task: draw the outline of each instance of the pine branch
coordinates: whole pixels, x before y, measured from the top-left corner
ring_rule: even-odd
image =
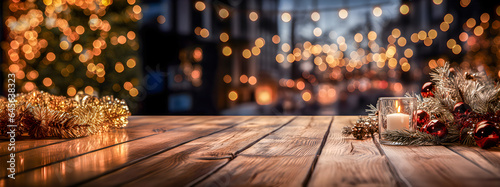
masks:
[[[370,105],[366,105],[370,108],[364,110],[368,113],[369,116],[376,116],[378,112],[378,108],[371,104]]]
[[[413,132],[411,132],[407,130],[389,130],[387,131],[386,131],[381,134],[384,139],[391,141],[400,143],[402,145],[440,145],[440,141],[438,137],[425,133],[419,131]]]
[[[497,111],[498,105],[500,104],[498,96],[500,91],[500,87],[498,86],[492,81],[483,73],[459,73],[454,77],[457,87],[458,91],[463,94],[463,102],[469,105],[473,110],[475,112],[483,114],[491,112]]]
[[[460,138],[460,130],[462,125],[460,124],[456,124],[455,122],[455,124],[448,126],[447,129],[448,132],[446,136],[442,141],[445,142],[449,143],[453,142],[457,142]]]
[[[475,140],[473,136],[474,135],[471,135],[467,134],[462,140],[460,143],[467,146],[475,146],[476,144]]]
[[[437,67],[430,73],[431,79],[434,84],[436,89],[433,93],[435,98],[444,106],[451,111],[456,103],[462,101],[460,94],[457,89],[457,85],[456,85],[454,80],[450,76],[449,62],[442,67]]]

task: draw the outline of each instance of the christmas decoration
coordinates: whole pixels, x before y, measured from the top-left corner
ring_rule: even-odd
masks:
[[[428,113],[423,110],[417,110],[417,127],[421,128],[424,125],[430,120],[430,117]]]
[[[475,79],[475,75],[467,72],[464,73],[465,79],[470,80],[474,80]]]
[[[476,125],[474,132],[474,136],[476,144],[480,147],[486,149],[497,145],[500,139],[500,135],[498,130],[495,124],[489,121],[484,120],[486,121],[482,121],[477,124]]]
[[[464,127],[460,130],[460,133],[459,137],[460,143],[465,145],[472,146],[476,145],[476,143],[474,137],[474,129],[470,127]]]
[[[448,133],[447,128],[445,124],[437,120],[434,120],[430,121],[425,125],[421,128],[421,131],[432,135],[437,136],[440,138],[444,138],[447,134]]]
[[[467,114],[471,112],[472,110],[472,108],[468,105],[463,102],[459,102],[456,104],[455,105],[453,109],[453,112],[456,114]]]
[[[364,138],[366,134],[366,130],[361,126],[354,126],[352,129],[352,133],[355,138],[358,139],[362,139]]]
[[[492,81],[483,73],[462,73],[455,68],[452,75],[448,62],[444,66],[435,68],[430,74],[433,83],[425,83],[422,90],[421,95],[411,94],[406,94],[407,97],[416,97],[418,101],[418,109],[416,116],[418,125],[423,125],[420,130],[422,131],[411,132],[407,130],[390,130],[380,134],[384,139],[395,142],[401,145],[438,145],[442,143],[459,143],[470,146],[475,145],[485,149],[498,145],[500,140],[499,136],[500,112],[500,85]],[[377,108],[370,104],[370,109],[367,110],[371,116],[377,115]],[[434,90],[434,86],[438,88]]]
[[[433,135],[418,131],[414,132],[411,132],[407,130],[391,130],[389,131],[385,131],[385,132],[381,134],[383,138],[389,140],[389,141],[398,142],[400,146],[401,145],[437,145],[441,144],[439,138]]]
[[[373,134],[378,132],[377,117],[375,116],[371,116],[367,117],[360,118],[351,126],[347,126],[343,128],[342,133],[345,136],[353,135],[356,139],[363,139],[367,136],[373,136]]]
[[[135,30],[137,23],[142,17],[141,7],[138,5],[139,1],[83,0],[64,1],[48,0],[38,1],[10,0],[5,2],[3,11],[6,11],[5,18],[5,44],[1,45],[6,57],[2,63],[2,69],[6,74],[14,72],[16,79],[16,87],[19,92],[29,92],[35,90],[44,90],[53,94],[73,96],[80,90],[88,94],[98,93],[105,95],[114,95],[127,100],[129,104],[135,105],[134,99],[138,94],[139,79],[141,71],[138,67],[138,60],[139,40]]]
[[[67,138],[76,138],[91,135],[96,133],[109,131],[110,129],[123,127],[127,125],[130,114],[127,104],[122,100],[116,99],[110,96],[99,98],[81,93],[72,98],[68,98],[61,96],[55,96],[45,92],[34,91],[24,94],[18,94],[16,97],[15,119],[12,121],[8,121],[7,107],[8,101],[4,98],[0,98],[0,131],[4,136],[9,129],[6,125],[17,125],[16,134],[20,136],[24,133],[28,133],[31,137],[38,138],[52,137]]]
[[[429,97],[434,97],[434,94],[431,92],[435,91],[435,87],[433,83],[431,82],[426,82],[422,87],[421,92],[422,96],[426,98]]]

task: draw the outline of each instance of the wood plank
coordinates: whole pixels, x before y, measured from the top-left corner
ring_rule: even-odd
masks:
[[[15,180],[1,179],[0,183],[4,183],[10,186],[68,186],[103,174],[104,173],[116,170],[144,159],[163,152],[199,138],[234,126],[240,122],[248,119],[251,117],[241,117],[237,118],[219,117],[226,120],[213,120],[175,129],[171,131],[129,142],[118,144],[86,154],[76,157],[51,164],[44,167],[16,174],[16,178],[27,179],[31,180]],[[203,117],[199,119],[203,122]]]
[[[343,136],[341,132],[342,127],[356,121],[358,117],[354,116],[335,116],[333,125],[325,145],[315,167],[311,178],[309,182],[309,186],[371,186],[396,186],[396,182],[392,176],[390,169],[386,160],[385,156],[381,155],[378,149],[371,138],[363,140],[357,140],[351,136],[347,137]]]
[[[409,186],[425,186],[427,187],[438,186],[500,186],[500,179],[486,170],[483,169],[452,151],[443,146],[400,146],[380,145],[381,149],[388,159],[391,165],[396,171],[399,176],[406,181],[407,181]]]
[[[24,138],[16,138],[15,145],[15,149],[17,149],[13,152],[15,153],[27,150],[45,146],[53,144],[56,144],[61,142],[68,141],[68,139],[52,139],[54,138],[48,139],[33,139],[22,137]],[[0,145],[0,156],[3,156],[8,155],[12,152],[8,150],[8,145],[10,142],[5,141],[7,142],[1,142]]]
[[[150,123],[154,123],[162,121],[178,122],[187,123],[191,123],[199,121],[200,116],[154,116],[140,115],[138,116],[130,116],[129,119],[129,124],[125,128],[133,127],[137,125],[140,125]],[[204,116],[200,118],[209,119],[215,119],[221,117],[219,116]]]
[[[287,124],[293,117],[289,116],[285,116],[277,118],[273,116],[261,116],[240,124],[230,129],[193,141],[181,146],[138,163],[132,165],[84,184],[83,186],[119,186],[123,185],[128,186],[186,186],[189,182],[203,177],[208,173],[223,165],[248,146],[273,131]]]
[[[488,171],[498,177],[500,177],[500,147],[494,147],[487,150],[476,147],[472,147],[456,145],[451,146],[447,146],[447,148],[455,152],[470,161],[474,163],[478,166]]]
[[[123,127],[126,129],[133,129],[136,131],[143,131],[148,132],[154,129],[157,122],[164,121],[168,121],[172,123],[177,122],[184,124],[191,124],[196,122],[196,117],[190,116],[153,116],[149,119],[150,116],[130,116],[129,126]],[[75,139],[57,139],[53,138],[43,139],[34,139],[27,137],[23,137],[16,140],[16,149],[15,153],[38,148],[67,141],[73,140]],[[9,155],[11,152],[7,150],[9,142],[0,142],[0,156]],[[207,120],[215,117],[213,116],[207,116]],[[162,127],[157,128],[161,129]]]
[[[199,119],[196,121],[180,122],[171,117],[167,117],[164,119],[155,119],[144,121],[141,124],[132,122],[132,126],[120,129],[113,130],[109,132],[97,134],[85,137],[69,140],[55,144],[45,146],[17,152],[15,157],[23,161],[23,164],[16,164],[16,173],[21,173],[21,172],[73,157],[100,149],[106,147],[125,142],[132,141],[169,130],[189,125],[196,124],[197,122],[210,121],[210,118],[205,119]],[[9,154],[4,156],[0,157],[0,162],[5,162],[10,158]],[[9,172],[6,170],[0,170],[0,176],[5,176]],[[153,129],[163,129],[159,132],[152,131]],[[190,118],[182,118],[186,120]],[[149,123],[151,122],[158,122],[156,123]]]
[[[263,139],[237,156],[225,166],[206,179],[195,185],[200,186],[211,186],[215,185],[230,186],[301,186],[306,179],[320,147],[331,124],[333,118],[328,116],[316,116],[314,117],[302,116],[297,118],[288,125]]]
[[[38,148],[71,140],[72,139],[60,139],[56,138],[40,139],[33,139],[29,137],[16,138],[16,150],[14,153],[22,152],[23,151]],[[165,120],[165,118],[155,117],[152,119],[148,119],[148,116],[129,116],[129,124],[126,128],[133,128],[133,127],[149,123],[159,122],[157,121]],[[0,156],[4,156],[12,153],[8,149],[8,144],[11,143],[6,141],[4,142],[0,142]],[[170,119],[176,119],[178,118],[172,117],[167,117]],[[188,117],[183,119],[189,119]]]

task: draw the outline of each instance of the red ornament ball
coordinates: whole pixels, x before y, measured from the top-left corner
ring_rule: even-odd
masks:
[[[499,132],[495,124],[489,121],[485,120],[476,124],[476,127],[474,131],[474,137],[477,145],[482,148],[485,149],[492,147],[497,145],[500,139]]]
[[[417,124],[418,126],[422,126],[426,124],[430,119],[430,115],[425,111],[423,110],[417,110]]]
[[[456,114],[470,114],[468,113],[472,112],[472,108],[468,105],[463,102],[459,102],[455,104],[453,111]]]
[[[421,128],[421,131],[432,135],[437,136],[440,138],[444,138],[447,134],[448,133],[447,129],[446,124],[437,120],[431,120]]]
[[[431,92],[435,91],[435,87],[434,83],[430,82],[427,82],[423,84],[421,91],[421,95],[426,98],[430,97],[434,97],[434,94]]]

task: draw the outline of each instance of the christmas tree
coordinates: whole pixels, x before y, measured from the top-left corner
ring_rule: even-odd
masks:
[[[6,37],[1,46],[6,55],[1,67],[5,74],[16,73],[17,92],[28,92],[37,89],[59,95],[75,96],[79,91],[89,94],[112,95],[124,99],[135,109],[133,99],[139,95],[140,74],[138,54],[139,44],[135,29],[138,20],[142,19],[142,11],[136,0],[119,1],[107,0],[10,0],[5,2],[3,12],[6,33]]]

